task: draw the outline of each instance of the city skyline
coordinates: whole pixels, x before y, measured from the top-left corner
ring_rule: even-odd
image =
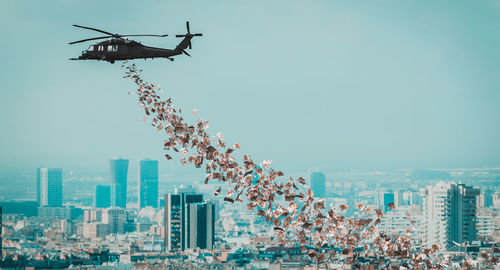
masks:
[[[169,263],[181,262],[185,256],[208,254],[227,254],[208,264],[224,264],[235,262],[252,265],[256,262],[280,264],[277,258],[289,256],[300,260],[303,265],[314,265],[314,261],[296,246],[280,246],[273,234],[272,223],[253,211],[246,210],[246,203],[229,204],[220,196],[215,196],[213,191],[218,184],[208,184],[198,183],[198,185],[170,185],[169,190],[159,192],[160,206],[143,208],[139,202],[139,193],[135,194],[138,203],[132,203],[129,189],[127,208],[110,206],[111,194],[109,185],[95,185],[93,203],[79,199],[63,200],[60,207],[31,205],[29,201],[0,202],[6,221],[6,258],[12,258],[13,252],[26,252],[25,248],[12,249],[12,242],[30,235],[18,234],[26,230],[32,231],[46,239],[54,239],[67,249],[76,249],[81,253],[80,244],[87,245],[90,238],[99,247],[100,259],[91,256],[85,259],[89,265],[99,265],[108,260],[119,260],[120,264],[140,265],[140,258],[154,258],[171,255]],[[467,250],[468,257],[477,258],[473,251],[478,249],[487,250],[500,240],[499,227],[500,192],[498,182],[500,170],[473,170],[470,175],[439,171],[413,171],[409,174],[389,174],[376,183],[377,175],[372,172],[350,172],[358,181],[334,181],[321,171],[312,172],[309,177],[313,189],[325,189],[316,203],[338,207],[346,214],[345,218],[363,221],[363,207],[370,207],[378,219],[373,223],[377,232],[408,237],[412,247],[411,254],[418,254],[420,246],[435,250],[437,256],[451,256],[460,266],[462,257],[453,255],[459,249]],[[75,260],[52,255],[46,264],[54,265],[58,263],[67,266],[75,264]],[[475,175],[483,179],[472,186],[454,182],[462,177],[471,178]],[[107,196],[108,206],[96,206],[98,193],[102,193],[100,200]],[[110,252],[107,247],[131,254],[131,258]],[[379,261],[364,258],[360,261],[375,266]],[[110,160],[110,165],[115,161],[128,165],[127,159]],[[38,242],[27,238],[27,248]],[[248,260],[239,262],[241,251]],[[293,242],[293,234],[285,233],[286,237]],[[118,171],[123,171],[129,166],[118,166]],[[298,189],[304,191],[309,188],[306,184]],[[94,250],[90,249],[86,254],[96,254]],[[10,265],[8,260],[0,262],[4,265]],[[49,254],[58,254],[56,250],[51,250]],[[108,259],[108,253],[116,259]],[[153,170],[158,169],[153,161]],[[333,262],[343,264],[342,260]],[[71,258],[78,257],[76,252]],[[33,213],[33,207],[38,210]]]

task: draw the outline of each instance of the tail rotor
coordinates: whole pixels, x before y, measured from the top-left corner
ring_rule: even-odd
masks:
[[[179,38],[181,37],[183,38],[187,37],[191,38],[195,36],[202,36],[202,33],[191,34],[189,25],[189,21],[186,22],[187,33],[185,34],[180,34],[175,36]],[[188,48],[191,49],[192,49],[192,46],[191,41],[189,38]],[[184,50],[183,53],[184,53],[189,56]]]

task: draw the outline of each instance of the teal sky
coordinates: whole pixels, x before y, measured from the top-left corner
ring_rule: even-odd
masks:
[[[185,33],[185,21],[190,20],[192,32],[202,32],[205,36],[193,40],[192,57],[180,56],[172,63],[164,59],[135,61],[143,70],[146,78],[160,84],[176,105],[188,112],[197,108],[201,117],[210,121],[212,135],[221,131],[229,143],[240,142],[246,152],[258,160],[272,159],[275,167],[286,170],[372,168],[434,168],[500,166],[500,2],[495,0],[475,1],[167,1],[19,1],[3,0],[0,11],[1,60],[0,153],[0,168],[32,168],[39,166],[106,168],[108,157],[130,157],[132,164],[145,157],[161,160],[160,167],[172,166],[162,159],[162,137],[151,127],[142,123],[143,112],[137,108],[136,97],[126,93],[135,89],[131,82],[123,79],[119,64],[68,61],[69,57],[77,57],[91,42],[68,46],[68,42],[101,35],[70,26],[80,24],[122,34],[170,34],[168,38],[140,38],[145,45],[173,48],[180,40],[172,36]]]

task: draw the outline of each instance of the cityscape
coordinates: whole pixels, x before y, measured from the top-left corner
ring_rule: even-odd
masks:
[[[137,161],[139,171],[131,172],[129,166],[130,160],[125,158],[109,159],[109,175],[94,176],[93,186],[79,187],[80,182],[88,181],[88,176],[72,176],[63,168],[37,168],[22,185],[30,185],[37,195],[30,192],[20,199],[4,200],[8,194],[2,193],[2,269],[35,268],[56,268],[79,267],[83,269],[163,269],[167,268],[226,269],[306,269],[347,268],[349,264],[369,268],[381,268],[389,258],[374,257],[349,263],[349,254],[341,261],[321,266],[313,259],[302,253],[296,244],[283,244],[278,242],[268,223],[243,205],[229,204],[213,194],[217,185],[199,183],[199,180],[172,182],[168,186],[160,187],[162,177],[157,160],[145,159]],[[477,267],[487,267],[483,255],[498,256],[500,244],[500,168],[466,169],[363,171],[310,171],[307,183],[317,197],[325,199],[327,205],[351,205],[359,203],[382,210],[383,216],[377,230],[387,233],[410,232],[411,238],[415,245],[415,251],[438,244],[440,254],[453,265],[463,268],[463,262],[476,263]],[[349,210],[345,217],[357,216],[358,212]],[[136,182],[130,178],[131,173],[138,175]]]

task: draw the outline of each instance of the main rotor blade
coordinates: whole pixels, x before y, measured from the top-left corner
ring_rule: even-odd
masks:
[[[111,36],[102,36],[104,37],[99,37],[86,39],[73,42],[68,43],[71,45],[74,44],[88,41],[93,40],[108,38],[113,37]]]
[[[124,37],[139,36],[144,36],[159,37],[167,37],[168,35],[169,34],[161,35],[157,35],[143,34],[139,34],[137,35],[119,35],[120,37]]]
[[[189,21],[186,22],[187,29],[187,33],[190,34],[190,32]]]
[[[88,27],[77,25],[73,25],[73,26],[85,29],[92,30],[106,34],[114,36],[116,35],[99,29]]]
[[[176,35],[176,37],[185,37],[187,35]]]
[[[192,34],[192,36],[202,36],[202,33],[198,33],[196,34]]]

